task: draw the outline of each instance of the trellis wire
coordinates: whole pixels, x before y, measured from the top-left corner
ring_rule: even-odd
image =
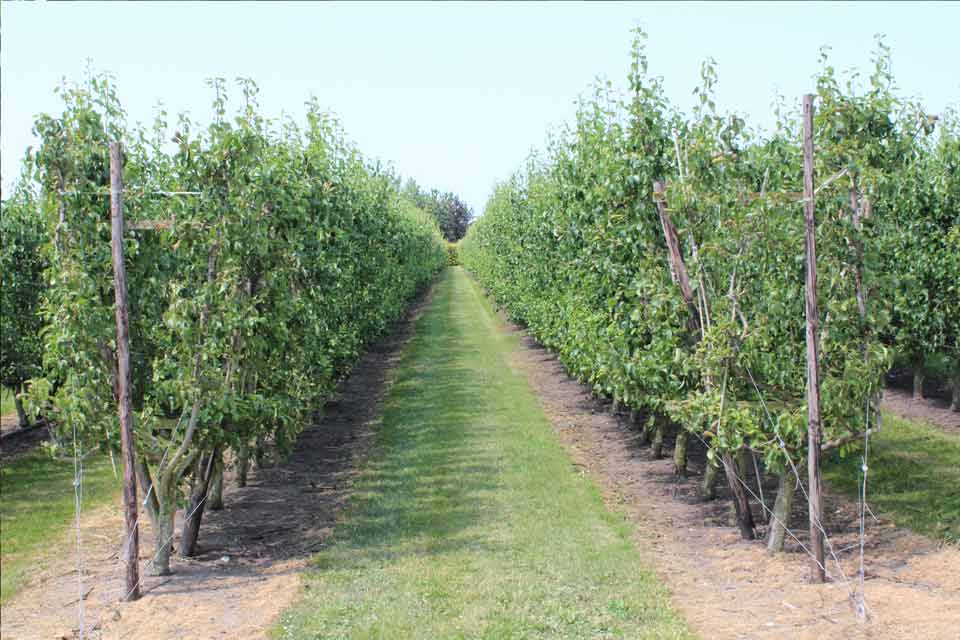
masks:
[[[155,190],[151,191],[143,190],[123,189],[122,194],[145,195],[161,195],[169,197],[185,195],[193,195],[203,197],[206,193],[199,191],[173,191]],[[79,190],[71,191],[59,190],[58,195],[90,195],[111,196],[111,190],[100,190],[85,191]]]
[[[859,580],[859,596],[857,600],[857,615],[862,620],[869,620],[869,612],[865,598],[865,536],[867,501],[867,483],[869,452],[870,428],[864,428],[864,452],[861,465],[862,477],[861,487],[859,493]],[[868,398],[865,409],[866,421],[865,427],[869,427],[870,419],[870,401]]]
[[[828,535],[821,522],[817,522],[817,527],[822,534],[831,556],[836,564],[837,568],[847,587],[849,596],[856,610],[865,610],[866,606],[863,592],[858,596],[843,568]],[[792,470],[805,499],[809,500],[807,492],[800,478],[800,474],[792,458],[789,454],[787,446],[777,430],[762,394],[749,368],[745,369],[757,393],[765,413],[770,421],[781,448]],[[816,559],[811,552],[801,545],[804,549],[824,571],[829,577],[829,573],[825,566]],[[861,518],[861,550],[864,543],[863,532],[864,524]],[[788,527],[778,522],[796,541],[796,536],[792,534]],[[865,437],[869,438],[869,432],[865,432]],[[861,573],[863,560],[861,556]]]
[[[83,583],[83,561],[81,525],[80,521],[82,508],[83,490],[83,458],[78,449],[80,445],[77,439],[76,426],[75,421],[72,426],[74,459],[74,477],[73,484],[74,488],[75,526],[77,561],[78,598],[77,603],[78,630],[79,638],[83,640],[85,629],[85,617]]]
[[[192,510],[185,516],[185,520],[188,520],[204,503],[207,496],[204,496]],[[145,576],[141,575],[135,587],[126,593],[123,600],[126,600],[135,589],[142,585],[144,577]],[[163,547],[170,543],[175,536],[175,531],[164,541],[162,545],[158,545],[158,547]],[[155,562],[158,556],[156,552],[151,560],[151,565]]]

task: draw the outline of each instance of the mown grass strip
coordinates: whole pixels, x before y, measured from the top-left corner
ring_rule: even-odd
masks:
[[[53,545],[72,544],[68,535],[74,516],[74,470],[72,462],[53,460],[47,452],[37,450],[0,466],[0,575],[0,604],[5,603],[27,581],[29,572],[37,570],[52,554],[73,553],[73,547],[53,549]],[[109,458],[98,456],[87,461],[83,480],[83,509],[89,509],[117,498],[120,484],[114,477]]]
[[[385,402],[372,452],[358,480],[343,523],[336,528],[331,546],[318,557],[315,570],[308,576],[304,595],[273,632],[279,638],[689,638],[693,635],[669,605],[667,594],[630,540],[630,527],[622,515],[608,512],[594,483],[573,467],[526,382],[508,368],[505,359],[512,342],[497,327],[478,292],[461,268],[449,269],[395,372],[395,382]]]
[[[868,466],[867,498],[872,510],[890,517],[897,525],[908,527],[924,535],[954,543],[960,542],[960,437],[946,433],[934,426],[884,414],[882,431],[871,438]],[[862,449],[842,457],[836,452],[827,461],[824,476],[831,486],[837,487],[855,499],[857,495]]]

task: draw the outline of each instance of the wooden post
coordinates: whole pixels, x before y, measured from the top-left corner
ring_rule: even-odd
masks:
[[[822,515],[822,504],[821,499],[822,487],[820,461],[821,449],[821,431],[818,326],[819,322],[817,292],[815,227],[813,121],[813,95],[808,94],[803,97],[803,174],[806,270],[805,286],[807,374],[809,514],[811,550],[814,557],[811,575],[813,582],[825,582],[825,560],[821,527]]]
[[[109,146],[111,191],[110,196],[111,224],[111,244],[115,291],[115,310],[117,330],[116,344],[117,364],[117,397],[121,436],[123,468],[123,494],[125,521],[125,538],[127,542],[123,550],[123,560],[126,564],[125,601],[139,600],[139,548],[137,514],[137,491],[135,475],[135,445],[133,437],[129,340],[129,325],[123,244],[124,223],[122,205],[122,172],[121,149],[119,142],[111,142]]]
[[[668,213],[666,200],[664,195],[665,191],[665,186],[663,182],[655,181],[653,185],[654,198],[661,223],[668,252],[668,258],[674,283],[680,287],[682,295],[686,303],[690,307],[693,320],[697,325],[697,330],[700,331],[700,312],[696,304],[689,277],[680,249],[677,231]]]

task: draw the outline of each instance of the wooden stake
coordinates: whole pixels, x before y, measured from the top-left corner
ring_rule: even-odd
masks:
[[[692,314],[700,330],[700,312],[694,300],[694,295],[687,270],[680,249],[677,231],[668,213],[666,200],[664,195],[666,186],[661,182],[653,182],[654,197],[668,251],[668,258],[674,283],[680,287],[682,295],[686,303],[691,309]]]
[[[822,516],[822,487],[820,463],[821,449],[821,431],[818,326],[819,322],[817,292],[815,227],[813,120],[813,95],[808,94],[803,97],[803,175],[806,261],[806,335],[807,369],[808,437],[809,516],[811,548],[814,558],[811,570],[812,581],[825,582],[825,561],[821,526]]]
[[[135,445],[133,437],[129,337],[129,325],[123,244],[122,173],[121,148],[119,142],[111,142],[109,146],[111,191],[110,196],[111,222],[111,243],[115,290],[115,302],[117,333],[116,341],[117,367],[117,395],[121,437],[123,468],[123,492],[125,523],[125,538],[127,542],[124,548],[122,561],[126,564],[125,601],[139,600],[139,546],[137,516],[137,491],[135,475]]]

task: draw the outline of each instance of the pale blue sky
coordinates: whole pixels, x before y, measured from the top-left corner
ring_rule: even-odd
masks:
[[[311,94],[340,116],[348,134],[368,157],[379,157],[422,184],[459,193],[480,213],[493,184],[521,165],[531,148],[541,146],[551,125],[571,119],[575,99],[599,75],[621,83],[629,66],[630,29],[637,24],[647,30],[651,71],[664,77],[669,98],[677,105],[689,107],[702,59],[712,55],[719,64],[718,107],[747,114],[751,122],[769,126],[771,100],[776,90],[792,101],[811,89],[820,45],[831,45],[834,66],[867,68],[874,33],[884,33],[893,51],[895,76],[905,93],[918,96],[933,113],[960,100],[960,3],[716,4],[615,3],[611,4],[448,4],[176,3],[137,4],[84,3],[3,3],[0,7],[0,61],[2,182],[5,191],[11,185],[25,147],[30,144],[33,115],[59,108],[53,90],[60,78],[81,79],[86,59],[116,76],[121,99],[132,120],[150,121],[158,98],[173,112],[186,110],[205,123],[211,98],[203,79],[213,76],[251,76],[261,87],[261,104],[265,113],[302,116],[304,100]]]

